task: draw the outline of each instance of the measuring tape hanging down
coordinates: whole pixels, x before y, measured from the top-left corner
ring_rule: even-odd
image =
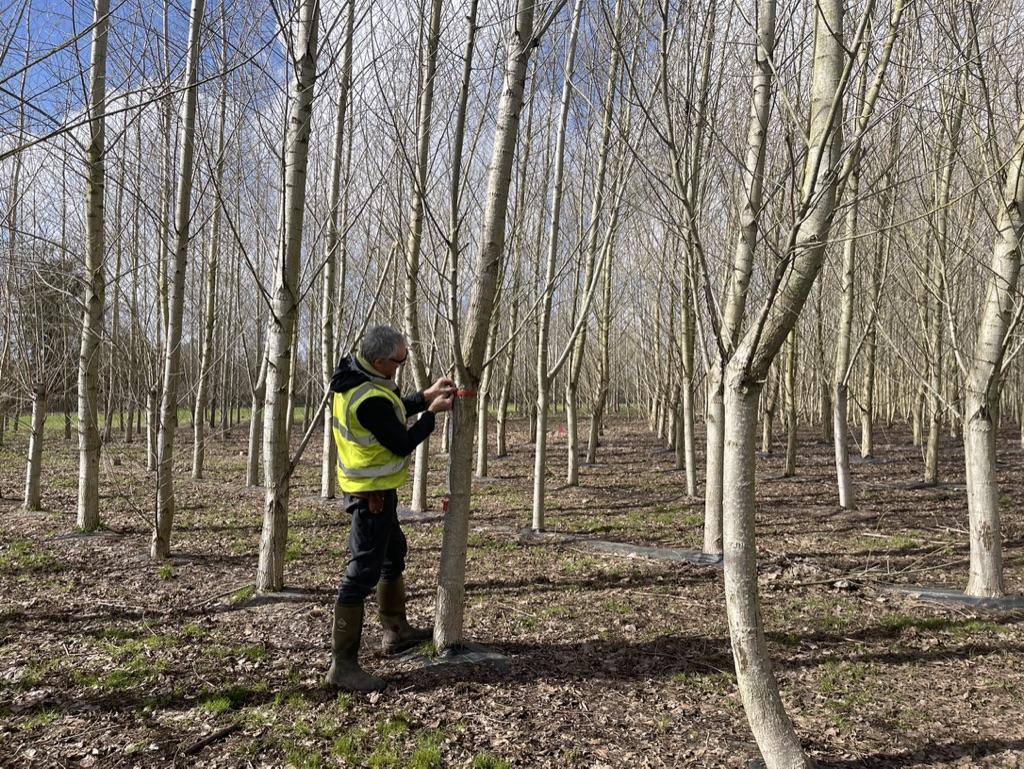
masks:
[[[449,509],[450,498],[451,494],[452,460],[452,446],[454,431],[454,426],[455,414],[459,399],[466,398],[475,398],[478,394],[477,390],[467,389],[457,389],[454,393],[454,398],[452,408],[448,415],[447,424],[448,463],[447,472],[447,490],[442,499],[442,512],[447,513]]]

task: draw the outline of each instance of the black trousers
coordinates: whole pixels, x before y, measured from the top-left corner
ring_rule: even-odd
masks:
[[[359,605],[373,591],[379,580],[395,580],[404,573],[408,544],[397,517],[397,490],[385,491],[384,508],[380,513],[371,513],[368,500],[346,494],[344,498],[346,511],[352,516],[349,540],[349,559],[339,590],[337,602],[344,605]]]

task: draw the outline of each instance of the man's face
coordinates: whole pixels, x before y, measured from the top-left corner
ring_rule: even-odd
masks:
[[[407,346],[401,342],[395,349],[391,356],[387,358],[380,358],[373,362],[374,367],[384,376],[390,379],[394,379],[399,367],[407,360],[408,354]]]

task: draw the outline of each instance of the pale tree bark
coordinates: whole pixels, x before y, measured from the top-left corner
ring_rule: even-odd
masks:
[[[157,385],[153,383],[147,391],[146,412],[147,470],[151,472],[157,470],[157,449],[159,394]]]
[[[121,277],[123,234],[115,238],[114,283],[110,337],[110,352],[107,356],[106,365],[107,376],[104,413],[104,426],[101,438],[103,444],[109,443],[112,437],[113,421],[115,405],[115,393],[121,389],[115,369],[118,362],[120,322],[119,284]],[[118,231],[122,231],[122,218],[126,164],[122,160],[117,187],[117,193],[115,205],[114,224]]]
[[[942,168],[935,201],[935,236],[929,273],[925,288],[929,324],[927,397],[929,409],[928,435],[925,450],[924,483],[934,486],[938,481],[939,444],[941,437],[941,421],[944,410],[942,391],[944,328],[945,267],[949,248],[948,237],[949,208],[954,163],[959,151],[960,134],[967,87],[966,76],[962,75],[957,93],[948,97],[946,106],[951,108],[949,123],[943,122],[946,130],[947,150],[944,154]]]
[[[486,478],[488,471],[488,452],[489,424],[488,413],[494,368],[491,364],[485,368],[482,376],[477,398],[477,417],[476,456],[475,477]],[[485,359],[493,360],[500,317],[500,311],[502,290],[499,285],[495,300],[495,310],[492,317],[491,327],[485,352]]]
[[[783,473],[783,477],[793,477],[796,473],[796,457],[798,446],[797,424],[798,414],[797,403],[798,397],[796,376],[799,353],[799,340],[796,326],[790,331],[786,344],[786,355],[783,375],[784,381],[783,393],[784,397],[784,419],[786,431],[786,452]]]
[[[321,338],[321,370],[324,392],[329,391],[338,352],[337,338],[342,332],[335,324],[338,296],[337,259],[342,234],[338,228],[341,205],[341,178],[347,152],[344,134],[352,79],[352,63],[355,13],[355,0],[348,0],[342,70],[338,86],[335,132],[332,156],[329,211],[325,246],[326,254],[322,281]],[[337,449],[333,439],[332,402],[328,400],[324,415],[321,472],[321,497],[332,500],[336,493],[336,473]]]
[[[537,409],[533,484],[532,529],[539,532],[544,531],[546,473],[547,469],[547,430],[553,377],[549,360],[552,305],[555,285],[563,197],[564,163],[566,132],[571,97],[579,26],[582,13],[583,0],[575,0],[567,46],[553,165],[553,180],[547,254],[543,288],[543,296],[538,323],[536,372],[537,392]]]
[[[615,104],[615,95],[621,58],[621,50],[619,44],[613,43],[611,60],[603,107],[600,147],[596,176],[593,183],[594,195],[591,207],[588,236],[585,249],[586,259],[584,286],[591,286],[600,251],[599,224],[603,210]],[[587,323],[584,323],[575,341],[566,379],[567,461],[566,484],[575,487],[579,482],[579,444],[577,410],[579,385],[587,339]],[[613,41],[618,41],[621,36],[622,0],[617,0],[613,25]]]
[[[302,240],[302,226],[305,210],[307,161],[316,68],[320,6],[318,0],[296,0],[288,55],[293,71],[290,87],[290,100],[283,179],[285,191],[275,275],[267,343],[268,370],[266,383],[263,446],[265,502],[256,581],[257,592],[279,591],[284,585],[284,559],[287,535],[287,514],[290,484],[288,435],[285,429],[288,409],[288,385],[292,355],[290,347],[298,312],[299,290],[298,279]]]
[[[867,320],[864,344],[864,362],[861,401],[861,458],[868,459],[874,455],[874,432],[878,312],[882,288],[883,266],[888,263],[892,246],[892,231],[899,197],[893,190],[899,175],[899,151],[902,145],[902,127],[903,109],[896,109],[889,148],[889,157],[894,159],[885,176],[886,182],[879,208],[885,213],[884,228],[875,251],[869,282],[868,305],[872,310]],[[900,95],[906,92],[905,72],[910,46],[904,45],[901,50],[900,83],[897,91]]]
[[[290,441],[294,423],[298,362],[299,332],[302,320],[302,308],[296,304],[295,317],[292,324],[292,335],[288,348],[290,352],[290,359],[288,365],[289,374],[287,380],[287,405],[285,413],[285,429],[286,440]]]
[[[522,247],[525,212],[525,176],[529,163],[531,147],[533,115],[533,102],[531,100],[522,158],[519,164],[520,175],[517,183],[516,220],[513,237],[514,249],[514,263],[511,287],[510,315],[508,327],[510,335],[506,347],[501,386],[496,410],[495,453],[498,458],[507,457],[507,425],[508,411],[515,372],[515,364],[518,344],[522,280]]]
[[[36,511],[41,509],[41,465],[47,402],[47,389],[44,382],[36,382],[33,387],[32,398],[32,413],[24,496],[24,509],[30,511]]]
[[[178,399],[177,394],[181,363],[181,343],[185,285],[191,216],[191,198],[194,164],[195,118],[198,89],[199,38],[205,0],[192,0],[185,81],[186,87],[179,144],[181,152],[175,206],[175,241],[173,281],[170,286],[170,295],[164,364],[158,447],[157,508],[150,553],[155,560],[170,556],[170,537],[175,509],[174,478],[174,443],[177,426]]]
[[[455,346],[461,388],[472,390],[479,383],[505,241],[508,197],[529,59],[538,41],[534,31],[535,3],[531,0],[518,0],[513,28],[508,36],[504,80],[498,112],[474,281],[464,342]],[[444,651],[462,643],[465,599],[465,578],[474,431],[474,410],[460,402],[452,415],[450,449],[450,504],[443,528],[434,638],[437,648]],[[453,275],[458,274],[453,263]]]
[[[266,347],[258,350],[261,362],[257,378],[251,390],[251,408],[246,467],[246,485],[250,487],[260,486],[260,448],[262,444],[266,384],[269,365]]]
[[[762,205],[766,145],[771,101],[776,22],[776,0],[759,0],[757,7],[756,45],[752,78],[750,110],[746,141],[746,152],[742,169],[743,186],[738,196],[740,230],[733,256],[723,318],[722,344],[708,373],[706,426],[706,459],[704,536],[703,552],[717,556],[722,553],[722,527],[724,436],[724,370],[738,342],[744,316]]]
[[[888,262],[892,239],[891,230],[895,217],[896,196],[890,194],[881,207],[886,211],[886,229],[880,236],[880,241],[875,251],[870,277],[868,303],[874,310],[868,319],[864,343],[864,361],[861,399],[861,433],[860,452],[862,459],[868,459],[874,456],[874,430],[876,382],[877,330],[878,323],[877,312],[881,295],[883,265]],[[893,135],[900,134],[897,128]]]
[[[211,379],[214,354],[214,336],[217,318],[217,292],[219,261],[221,247],[220,232],[223,198],[222,191],[226,162],[225,133],[227,94],[227,79],[225,74],[221,84],[218,112],[218,132],[213,186],[215,197],[214,208],[211,219],[211,230],[206,277],[204,323],[201,359],[196,389],[192,473],[192,479],[202,479],[205,454],[205,421],[204,416],[209,396],[208,391]],[[223,36],[222,47],[222,65],[227,66],[227,34],[222,5],[221,18]],[[227,403],[223,403],[221,408],[226,408]]]
[[[842,148],[841,120],[846,79],[842,0],[819,0],[815,7],[814,64],[812,74],[809,131],[798,213],[782,252],[783,264],[776,272],[764,308],[742,338],[725,372],[724,544],[724,572],[726,605],[738,686],[750,726],[768,769],[799,769],[810,765],[783,705],[769,659],[759,608],[756,562],[755,522],[755,440],[759,391],[775,357],[793,328],[821,266],[835,208],[837,177]]]
[[[859,53],[860,72],[856,98],[861,107],[856,126],[856,131],[844,165],[841,181],[850,200],[845,222],[846,238],[843,244],[842,299],[833,381],[833,436],[840,507],[851,509],[855,506],[853,482],[849,459],[848,422],[849,381],[855,356],[851,349],[855,280],[855,265],[860,198],[859,194],[861,169],[862,141],[872,115],[891,56],[904,7],[904,0],[895,0],[888,33],[884,41],[878,66],[869,91],[867,70],[869,46],[863,45]],[[868,324],[872,324],[877,304],[871,304]],[[878,275],[873,275],[873,282],[878,283]],[[878,291],[874,291],[873,297],[876,303]]]
[[[999,374],[1008,343],[1021,263],[1022,238],[1024,234],[1024,111],[1021,112],[1013,154],[1005,169],[1006,178],[996,218],[996,232],[987,288],[966,386],[964,421],[964,438],[970,541],[970,562],[967,595],[982,597],[998,597],[1004,593],[1002,569],[1002,539],[999,506],[999,490],[996,472],[996,431],[992,411],[996,390],[994,383]]]
[[[78,372],[79,466],[77,525],[82,531],[94,531],[100,524],[98,487],[101,444],[97,421],[99,363],[101,352],[105,287],[105,245],[104,226],[106,71],[109,23],[109,0],[95,0],[88,110],[89,120],[89,143],[87,152],[86,223],[86,252],[84,308]]]
[[[602,422],[604,418],[609,393],[611,364],[610,356],[612,272],[611,259],[611,244],[614,240],[614,234],[603,256],[602,301],[598,314],[599,358],[597,380],[597,390],[592,411],[587,450],[586,464],[596,464]]]
[[[761,397],[761,452],[766,455],[772,453],[772,434],[778,394],[778,377],[770,372],[766,382],[766,388]]]
[[[507,419],[515,369],[518,335],[515,331],[519,322],[520,301],[518,295],[521,287],[520,266],[517,258],[513,276],[509,326],[511,335],[506,350],[502,381],[497,404],[495,422],[495,455],[500,458],[508,456],[507,441]]]
[[[427,362],[430,354],[421,338],[418,299],[421,244],[424,224],[433,105],[442,9],[442,0],[431,0],[431,12],[419,88],[416,155],[411,200],[410,225],[405,252],[405,264],[406,268],[404,306],[405,333],[410,343],[408,349],[415,388],[421,391],[428,386]],[[412,509],[417,512],[426,509],[426,494],[429,459],[429,439],[417,445],[414,467]]]
[[[598,311],[598,332],[600,348],[597,389],[591,416],[586,463],[595,464],[610,387],[611,356],[612,257],[619,225],[622,198],[626,187],[628,174],[625,154],[629,151],[624,142],[618,162],[617,179],[614,185],[616,190],[615,199],[604,241],[601,258],[602,282],[602,304]],[[628,130],[630,123],[630,113],[628,108],[622,122]]]

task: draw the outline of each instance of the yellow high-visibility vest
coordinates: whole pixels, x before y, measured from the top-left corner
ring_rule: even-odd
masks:
[[[388,386],[371,380],[343,393],[334,393],[332,405],[332,431],[337,450],[337,479],[342,490],[349,493],[396,489],[402,486],[407,480],[409,459],[395,454],[380,444],[374,435],[360,423],[356,413],[360,404],[370,397],[386,397],[393,406],[398,420],[404,425],[406,421],[405,405],[396,393]]]

